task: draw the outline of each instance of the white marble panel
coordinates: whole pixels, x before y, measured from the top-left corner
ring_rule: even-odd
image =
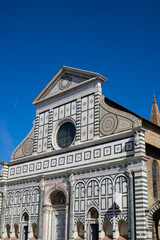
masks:
[[[86,141],[87,139],[87,126],[83,127],[81,129],[81,141]]]
[[[48,124],[46,125],[44,125],[44,137],[47,137],[48,135]]]
[[[64,117],[64,105],[60,107],[59,110],[59,119],[65,118]]]
[[[43,151],[46,151],[47,149],[47,138],[44,138],[43,141]]]
[[[88,112],[88,124],[90,124],[94,123],[94,109],[90,109]]]
[[[90,125],[88,125],[88,138],[89,140],[93,139],[94,135],[94,125],[92,124]]]
[[[82,98],[82,111],[84,111],[88,109],[88,101],[87,97],[83,97],[85,98]]]
[[[39,124],[40,126],[44,124],[44,113],[41,113],[40,116]]]
[[[43,126],[40,126],[39,129],[39,135],[38,137],[39,139],[43,138]]]
[[[101,206],[102,210],[106,209],[106,199],[104,198],[101,199],[101,203],[102,205]]]
[[[45,119],[44,123],[47,124],[49,121],[49,112],[47,112],[49,111],[45,112]]]
[[[87,119],[88,121],[87,117],[88,119],[87,112],[88,111],[84,111],[83,113],[82,111],[81,120],[81,126],[83,126],[87,125]]]
[[[89,109],[94,108],[94,95],[90,95],[89,98]]]
[[[56,120],[58,120],[58,109],[59,111],[58,107],[54,109],[53,114],[53,118],[54,122]]]
[[[42,152],[42,139],[40,140],[38,140],[38,152]]]
[[[85,201],[83,200],[81,200],[81,211],[84,211],[85,209]]]
[[[70,103],[69,103],[65,105],[65,117],[66,117],[71,115],[70,110]]]
[[[77,106],[76,105],[76,101],[75,101],[71,103],[71,115],[72,115],[76,114]]]

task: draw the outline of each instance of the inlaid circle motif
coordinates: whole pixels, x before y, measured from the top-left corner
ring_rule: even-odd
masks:
[[[22,148],[23,154],[26,156],[30,155],[32,153],[33,149],[33,139],[30,138],[26,140]]]
[[[103,135],[108,135],[112,133],[116,130],[117,126],[117,121],[118,123],[117,117],[113,114],[110,113],[106,115],[101,119],[100,126],[100,130]]]
[[[71,77],[70,75],[65,75],[65,78],[62,78],[59,83],[59,86],[60,90],[64,90],[68,88],[69,88],[69,87],[71,83],[72,78]]]

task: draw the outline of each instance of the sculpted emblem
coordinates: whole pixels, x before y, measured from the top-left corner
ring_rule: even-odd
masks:
[[[116,115],[109,113],[110,114],[106,114],[105,117],[104,115],[100,122],[100,130],[103,135],[107,135],[111,134],[116,130],[118,121]]]
[[[33,139],[30,138],[26,140],[22,147],[23,154],[26,156],[30,155],[32,153],[33,149]]]
[[[72,81],[72,79],[70,75],[66,75],[60,80],[59,85],[59,89],[62,90],[68,89]]]

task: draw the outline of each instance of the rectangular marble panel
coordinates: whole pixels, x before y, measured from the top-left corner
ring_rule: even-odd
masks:
[[[70,107],[70,103],[69,103],[65,105],[65,115],[66,117],[71,115],[71,113],[70,109],[71,111]]]
[[[77,106],[76,105],[76,101],[75,101],[71,103],[71,115],[75,115],[76,113]]]
[[[89,109],[94,108],[94,95],[90,95],[89,98]]]
[[[65,118],[64,117],[64,105],[60,107],[59,110],[59,119]]]
[[[90,124],[94,123],[94,109],[90,109],[88,112],[88,124]]]
[[[84,111],[88,109],[88,101],[87,97],[83,97],[85,98],[82,98],[82,111]]]

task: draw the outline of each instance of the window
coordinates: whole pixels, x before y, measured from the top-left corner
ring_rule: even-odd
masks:
[[[153,195],[154,199],[157,199],[158,198],[157,183],[157,168],[155,162],[153,162],[152,165],[152,175],[153,189]]]
[[[64,148],[69,147],[72,143],[75,137],[76,131],[76,129],[73,123],[69,122],[65,122],[65,123],[61,125],[58,131],[57,136],[57,143],[60,148]]]

